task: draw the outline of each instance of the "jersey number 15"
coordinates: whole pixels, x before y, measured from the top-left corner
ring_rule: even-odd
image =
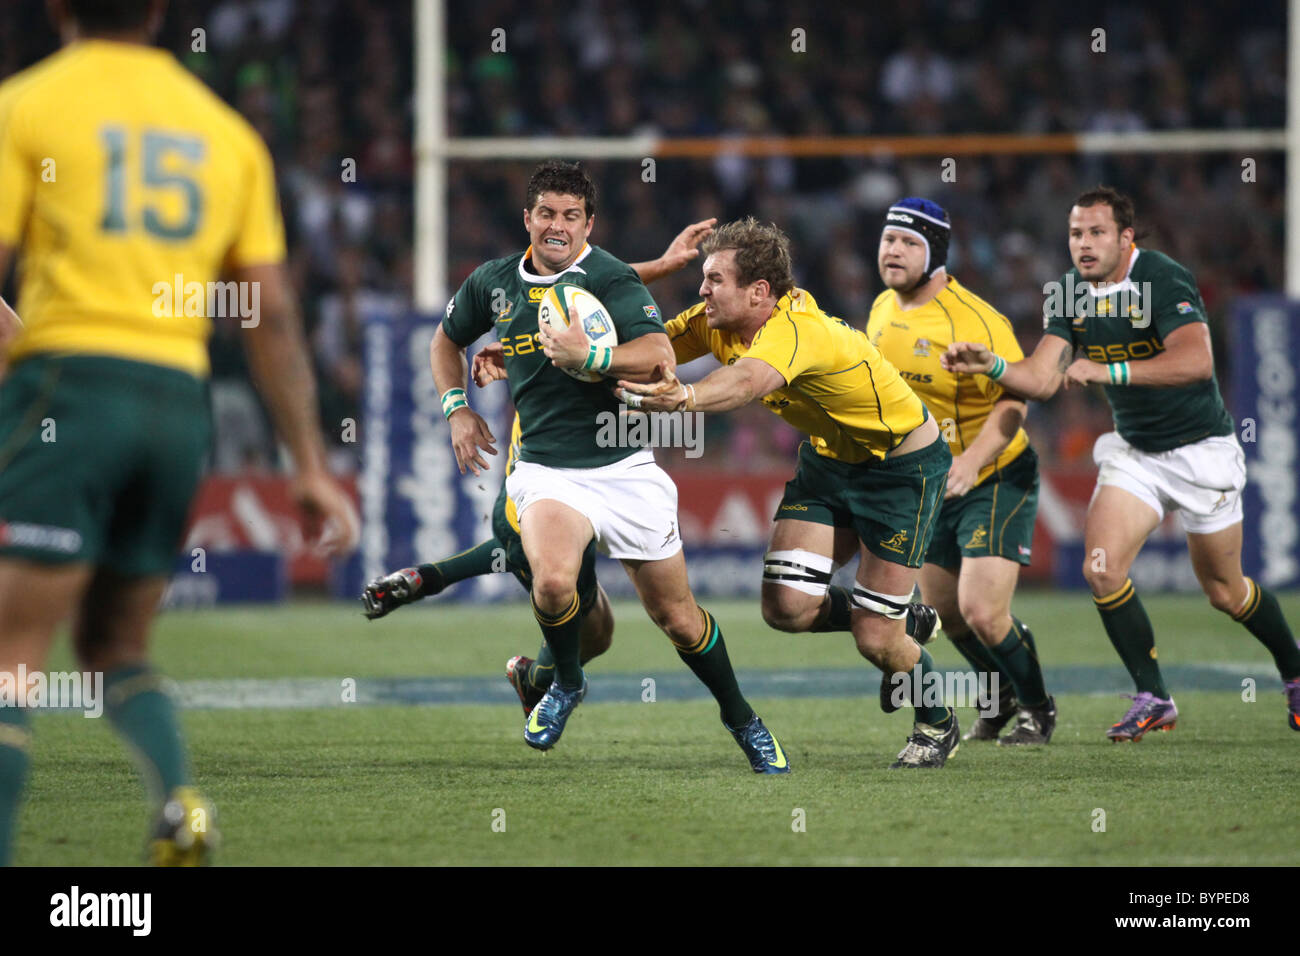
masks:
[[[191,176],[177,170],[167,161],[174,156],[193,165],[204,159],[204,142],[197,137],[155,130],[144,130],[140,136],[141,161],[138,166],[142,188],[153,191],[171,190],[180,198],[181,215],[172,220],[165,219],[157,206],[146,202],[141,209],[138,221],[146,233],[165,240],[178,241],[192,237],[197,230],[202,207],[202,195],[197,181]],[[122,126],[106,126],[99,131],[108,156],[105,189],[106,202],[100,225],[105,233],[125,233],[134,224],[128,220],[127,203],[128,133]]]

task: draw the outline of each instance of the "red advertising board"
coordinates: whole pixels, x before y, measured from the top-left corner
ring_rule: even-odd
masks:
[[[303,516],[292,500],[290,480],[277,474],[211,475],[202,483],[192,513],[184,550],[200,547],[217,552],[238,549],[277,551],[287,556],[292,585],[322,585],[328,578],[328,562],[305,544]],[[789,473],[780,470],[752,473],[688,469],[673,473],[679,492],[679,514],[682,536],[689,549],[691,545],[765,546]],[[1094,469],[1043,474],[1032,564],[1023,571],[1025,581],[1050,581],[1056,542],[1077,538],[1095,478]],[[355,480],[345,479],[345,487],[356,496]],[[441,555],[427,555],[424,560],[436,560]]]

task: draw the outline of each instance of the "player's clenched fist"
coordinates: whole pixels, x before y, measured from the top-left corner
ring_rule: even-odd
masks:
[[[467,468],[476,476],[490,467],[479,452],[484,451],[494,456],[498,453],[494,445],[496,440],[485,420],[471,409],[466,406],[454,411],[448,421],[451,432],[451,439],[460,473],[464,474]]]
[[[940,363],[944,370],[960,374],[978,374],[988,372],[994,365],[994,354],[985,345],[975,342],[954,342],[940,357]]]
[[[406,568],[375,579],[366,585],[361,598],[365,617],[372,620],[382,617],[397,607],[414,601],[424,596],[422,590],[424,581],[416,568]]]

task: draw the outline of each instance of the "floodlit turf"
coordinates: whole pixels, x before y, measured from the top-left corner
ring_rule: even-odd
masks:
[[[1239,628],[1194,598],[1149,598],[1164,663],[1259,665],[1258,700],[1247,704],[1238,693],[1173,688],[1182,715],[1176,731],[1116,746],[1102,736],[1128,702],[1116,696],[1062,695],[1057,734],[1049,748],[1021,752],[967,743],[942,772],[886,771],[905,739],[911,715],[879,713],[869,673],[863,699],[756,698],[753,703],[785,745],[795,773],[777,778],[754,777],[708,701],[583,704],[556,750],[544,756],[524,746],[518,705],[195,711],[184,716],[200,782],[218,807],[223,864],[363,865],[370,864],[1067,864],[1300,864],[1295,785],[1300,736],[1286,728],[1283,702],[1267,654]],[[346,606],[302,605],[287,608],[168,614],[160,625],[158,661],[177,679],[495,675],[507,657],[536,645],[525,606],[406,610],[369,625]],[[105,721],[40,713],[16,863],[128,865],[139,861],[146,818],[137,777]],[[752,604],[712,602],[739,670],[862,667],[843,635],[777,636],[763,627]],[[1034,629],[1048,667],[1116,664],[1086,595],[1025,595],[1017,611]],[[615,649],[590,673],[661,673],[684,668],[635,606],[619,604]],[[960,666],[949,644],[937,644],[941,664]],[[1283,607],[1300,624],[1300,600],[1288,597]],[[1105,832],[1093,832],[1098,809],[1105,812]]]

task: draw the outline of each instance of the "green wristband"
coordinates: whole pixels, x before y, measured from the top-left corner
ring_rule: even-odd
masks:
[[[605,346],[598,346],[590,343],[588,354],[582,367],[586,370],[606,371],[612,365],[612,348]]]
[[[1107,364],[1110,381],[1111,385],[1128,385],[1130,378],[1130,370],[1128,361]]]
[[[1000,356],[994,355],[994,362],[992,367],[989,371],[985,373],[988,377],[996,381],[1000,379],[1006,371],[1007,365],[1006,361]]]
[[[465,390],[460,388],[453,388],[444,393],[441,398],[442,408],[445,417],[449,419],[452,413],[459,409],[469,407]]]

